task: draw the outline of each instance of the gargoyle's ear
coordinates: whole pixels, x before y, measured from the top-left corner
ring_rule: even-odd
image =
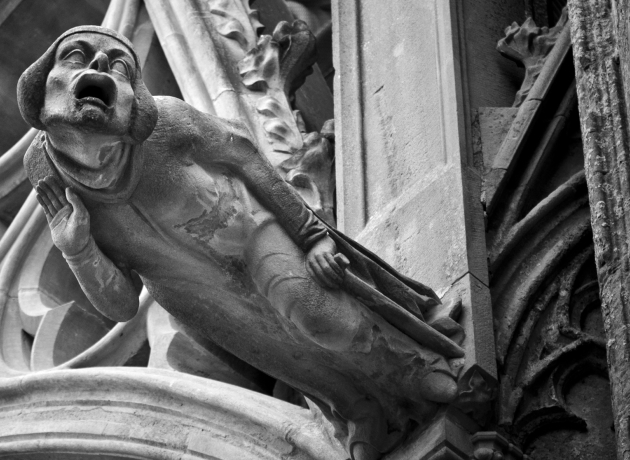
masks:
[[[139,70],[134,85],[135,100],[133,108],[131,124],[128,134],[132,143],[137,144],[141,143],[149,137],[156,125],[158,116],[158,110],[154,99],[143,82]]]
[[[17,95],[19,108],[22,116],[26,122],[36,129],[46,130],[40,119],[40,113],[44,106],[47,77],[54,64],[55,58],[55,53],[58,41],[55,41],[43,55],[29,67],[24,72],[19,79],[17,87]]]

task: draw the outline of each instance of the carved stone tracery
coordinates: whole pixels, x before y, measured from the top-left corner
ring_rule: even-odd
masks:
[[[479,109],[477,123],[479,157],[484,173],[484,196],[487,214],[487,237],[500,385],[495,405],[497,426],[509,440],[536,459],[556,458],[571,450],[575,458],[610,458],[612,435],[608,430],[610,411],[606,406],[594,408],[591,401],[577,400],[575,395],[607,387],[608,380],[597,278],[593,263],[592,235],[577,109],[577,101],[566,11],[553,29],[535,28],[531,17],[520,28],[515,24],[506,30],[507,37],[499,42],[498,48],[501,53],[530,67],[517,98],[519,109]],[[476,438],[503,440],[493,447],[479,444],[474,458],[503,458],[508,441],[496,434]],[[560,439],[565,439],[562,446],[549,450]],[[534,53],[526,58],[524,49]]]

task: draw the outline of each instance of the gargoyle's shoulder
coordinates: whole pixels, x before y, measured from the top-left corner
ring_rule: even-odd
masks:
[[[189,104],[181,99],[169,96],[155,96],[154,99],[158,109],[158,124],[171,121],[176,120],[183,115],[187,115],[193,107]]]
[[[39,132],[34,138],[26,152],[23,161],[26,174],[33,187],[36,186],[37,182],[42,179],[51,174],[56,175],[47,158],[45,145],[46,141],[45,132]]]
[[[169,137],[169,143],[186,141],[190,142],[200,138],[210,142],[220,142],[234,135],[251,139],[251,134],[245,123],[238,120],[226,119],[200,111],[181,99],[165,96],[156,96],[155,100],[158,108],[158,121],[152,137]]]

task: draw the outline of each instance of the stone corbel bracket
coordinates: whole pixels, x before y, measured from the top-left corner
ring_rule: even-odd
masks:
[[[458,387],[459,393],[453,405],[476,421],[482,425],[486,424],[490,417],[492,409],[491,403],[495,399],[497,392],[497,384],[496,379],[489,375],[479,366],[473,366],[464,373],[458,380]]]

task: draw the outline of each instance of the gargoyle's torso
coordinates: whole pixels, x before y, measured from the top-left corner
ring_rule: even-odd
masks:
[[[199,288],[199,284],[216,291],[233,290],[251,295],[256,289],[251,285],[244,261],[244,253],[253,232],[264,222],[274,219],[252,196],[242,181],[233,171],[219,165],[212,165],[210,161],[202,166],[195,158],[200,152],[194,152],[198,145],[193,138],[196,134],[188,130],[185,123],[178,124],[177,113],[164,114],[164,107],[158,101],[160,119],[153,134],[142,146],[142,166],[139,171],[140,178],[131,196],[126,200],[115,203],[104,203],[87,199],[85,203],[90,213],[92,233],[99,247],[119,266],[134,270],[143,278],[151,283],[172,285],[181,283]],[[211,143],[216,150],[231,148],[218,138]],[[212,149],[201,154],[212,157]]]

